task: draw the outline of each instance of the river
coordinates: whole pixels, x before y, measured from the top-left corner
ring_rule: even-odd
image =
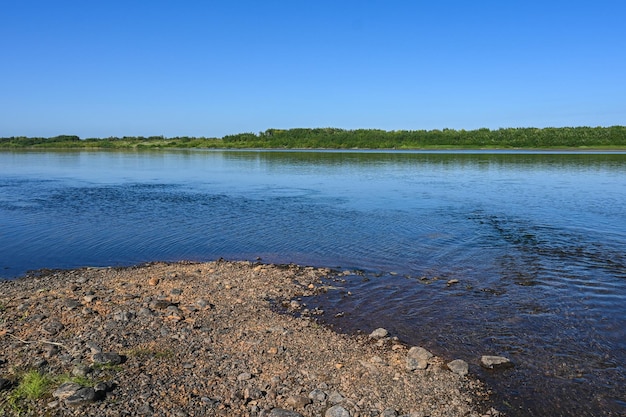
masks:
[[[512,416],[624,415],[626,409],[626,152],[540,152],[260,151],[182,150],[178,151],[70,151],[66,152],[0,151],[0,278],[16,278],[33,269],[129,265],[158,260],[261,259],[265,262],[294,263],[356,271],[335,284],[342,289],[305,302],[326,310],[323,319],[340,331],[352,332],[384,327],[408,343],[421,345],[448,359],[462,358],[470,363],[470,372],[492,385],[498,407]],[[477,363],[483,354],[508,356],[516,367],[496,373],[483,371]]]

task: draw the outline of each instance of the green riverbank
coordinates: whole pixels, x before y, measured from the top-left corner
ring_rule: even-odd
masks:
[[[409,150],[414,149],[437,150],[460,149],[553,149],[576,150],[626,150],[626,127],[622,126],[607,127],[516,128],[464,130],[445,129],[441,130],[387,131],[375,129],[348,130],[333,128],[268,129],[263,132],[228,135],[221,138],[199,137],[130,136],[101,138],[83,138],[73,135],[63,135],[51,137],[0,137],[0,149],[44,148],[115,149],[201,148],[262,149],[390,149]]]

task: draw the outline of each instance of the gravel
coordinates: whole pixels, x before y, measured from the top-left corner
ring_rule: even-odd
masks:
[[[48,271],[10,281],[0,281],[0,415],[111,416],[414,416],[481,416],[488,407],[484,385],[455,368],[453,373],[441,359],[420,348],[405,346],[379,329],[375,337],[342,335],[316,323],[313,318],[293,316],[302,306],[298,298],[324,291],[323,278],[333,275],[333,270],[292,265],[267,265],[258,263],[217,261],[208,263],[155,263],[127,268],[88,268],[65,271]],[[47,393],[37,398],[15,400],[21,375],[35,367],[52,381]],[[388,341],[379,344],[378,336]]]

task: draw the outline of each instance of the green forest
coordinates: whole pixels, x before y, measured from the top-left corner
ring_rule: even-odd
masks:
[[[263,132],[228,135],[221,138],[195,137],[132,136],[82,139],[74,135],[63,135],[46,138],[40,137],[0,137],[0,148],[111,148],[116,149],[133,148],[137,149],[150,148],[220,148],[317,149],[520,149],[567,149],[571,148],[614,149],[626,149],[626,126],[605,127],[516,128],[464,130],[445,129],[441,130],[399,130],[389,131],[374,129],[364,129],[348,130],[336,128],[314,128],[268,129]]]

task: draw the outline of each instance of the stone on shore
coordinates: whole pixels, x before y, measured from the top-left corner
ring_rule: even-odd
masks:
[[[419,370],[425,370],[428,366],[428,362],[434,355],[427,350],[421,347],[413,347],[407,352],[406,365],[406,369],[410,371]]]
[[[294,411],[282,409],[280,408],[275,408],[273,409],[272,409],[269,415],[269,417],[304,417],[299,413]]]
[[[386,329],[382,328],[378,328],[376,329],[370,333],[369,337],[373,339],[380,339],[384,338],[388,336],[388,332]]]
[[[61,385],[51,394],[55,397],[61,400],[64,400],[74,395],[83,387],[79,384],[72,382],[66,382]]]
[[[325,413],[325,417],[351,417],[351,416],[350,412],[343,407],[338,405],[337,405],[330,407]]]
[[[121,364],[123,362],[123,358],[118,354],[114,352],[102,352],[94,354],[93,359],[94,364],[104,366],[112,366]]]
[[[82,387],[73,394],[65,399],[65,404],[69,406],[76,406],[88,403],[94,402],[96,398],[96,394],[94,389],[90,387]]]
[[[461,376],[463,376],[467,375],[469,371],[469,367],[468,363],[460,359],[459,359],[451,361],[447,365],[447,367],[453,372]]]

